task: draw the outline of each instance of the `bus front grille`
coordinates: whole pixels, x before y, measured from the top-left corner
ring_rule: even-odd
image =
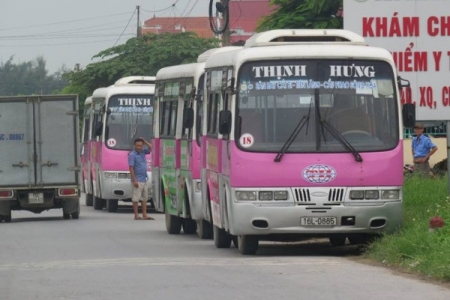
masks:
[[[328,192],[329,193],[323,193],[323,197],[319,197],[326,201],[327,202],[342,202],[344,198],[344,189],[342,188],[330,188]],[[296,201],[298,202],[305,203],[311,202],[314,197],[314,192],[307,188],[296,188],[298,189],[294,189]]]

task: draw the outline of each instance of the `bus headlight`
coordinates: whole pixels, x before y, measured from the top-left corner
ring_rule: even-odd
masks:
[[[288,192],[286,191],[275,191],[274,194],[274,199],[277,200],[287,200],[288,198]]]
[[[383,190],[381,195],[381,199],[396,200],[400,198],[400,190]]]
[[[379,191],[377,190],[366,190],[365,193],[365,199],[372,200],[379,199]]]
[[[117,178],[117,173],[109,172],[104,172],[104,175],[105,179],[112,179]]]
[[[360,190],[351,190],[350,193],[350,199],[353,200],[363,200],[364,198],[364,191]]]
[[[256,193],[257,192],[251,191],[236,191],[236,198],[237,200],[246,201],[253,201],[257,200]]]
[[[259,200],[266,201],[273,200],[273,192],[271,191],[260,191],[259,194]]]

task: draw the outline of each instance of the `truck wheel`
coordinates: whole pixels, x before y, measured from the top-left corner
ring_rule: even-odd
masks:
[[[231,245],[231,235],[228,234],[225,230],[214,225],[213,226],[213,231],[214,241],[216,248],[229,248]]]
[[[93,206],[95,210],[102,210],[103,208],[103,200],[101,198],[94,196],[93,202]]]
[[[117,212],[118,208],[118,200],[106,200],[106,205],[108,213],[109,212]]]
[[[0,215],[0,224],[3,220],[5,223],[10,223],[11,221],[11,215]]]
[[[196,221],[189,218],[190,219],[184,219],[183,222],[182,227],[183,225],[183,232],[186,234],[195,234],[197,230],[197,225]]]
[[[211,223],[205,220],[197,220],[197,233],[199,238],[202,239],[209,239],[213,238],[213,231]]]
[[[63,219],[67,220],[70,219],[70,213],[64,213],[63,211]]]
[[[79,219],[79,209],[78,211],[71,213],[72,220],[73,219]]]
[[[259,240],[257,236],[247,235],[239,235],[238,238],[238,248],[240,253],[244,255],[253,255],[257,252],[259,241]]]
[[[95,197],[91,194],[85,194],[85,202],[86,206],[93,206],[93,199]]]

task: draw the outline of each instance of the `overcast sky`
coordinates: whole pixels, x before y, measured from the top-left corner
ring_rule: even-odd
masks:
[[[5,0],[1,2],[0,15],[0,63],[4,63],[13,55],[13,63],[27,62],[41,56],[45,57],[47,68],[50,74],[55,72],[63,66],[72,70],[77,62],[84,68],[88,64],[95,61],[90,58],[101,51],[124,42],[130,38],[136,36],[137,16],[135,12],[136,6],[140,5],[140,19],[142,25],[144,20],[151,18],[154,14],[158,17],[207,16],[209,0],[138,0],[134,1],[120,0],[9,0]]]

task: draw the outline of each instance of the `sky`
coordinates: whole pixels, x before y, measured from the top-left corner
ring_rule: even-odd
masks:
[[[6,63],[12,56],[15,64],[32,61],[41,56],[45,59],[48,72],[52,74],[60,70],[63,66],[67,69],[73,69],[77,63],[83,68],[90,63],[97,61],[91,58],[101,51],[117,45],[125,43],[127,39],[136,36],[137,20],[136,6],[140,6],[140,24],[154,16],[163,17],[208,16],[209,0],[148,0],[144,1],[110,0],[18,0],[10,1],[4,0],[0,10],[0,64]]]

